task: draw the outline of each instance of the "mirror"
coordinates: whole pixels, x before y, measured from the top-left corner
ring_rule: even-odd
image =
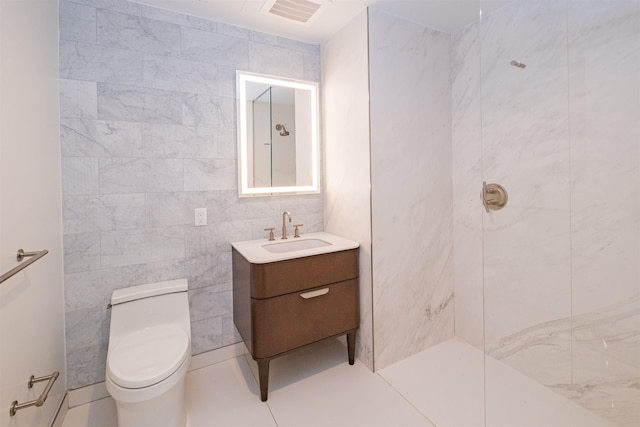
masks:
[[[239,188],[239,197],[280,194],[319,193],[318,151],[319,143],[319,126],[318,83],[289,79],[241,71],[237,71]]]

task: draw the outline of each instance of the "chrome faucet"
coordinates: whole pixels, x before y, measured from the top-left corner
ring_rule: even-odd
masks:
[[[290,224],[292,221],[290,212],[286,211],[283,212],[282,231],[282,235],[281,239],[287,239],[287,230],[286,226],[285,217],[287,217],[288,216]]]

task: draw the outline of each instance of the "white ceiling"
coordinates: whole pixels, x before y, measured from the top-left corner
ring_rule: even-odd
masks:
[[[311,0],[323,4],[309,25],[299,24],[270,14],[268,15],[261,12],[266,3],[273,3],[268,0],[136,0],[137,2],[165,9],[205,18],[214,21],[221,22],[310,43],[321,44],[331,38],[334,34],[368,6],[374,4],[392,14],[441,31],[450,32],[476,20],[479,15],[480,2],[485,13],[508,2],[510,0]]]

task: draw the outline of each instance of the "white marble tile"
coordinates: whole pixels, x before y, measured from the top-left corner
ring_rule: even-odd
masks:
[[[140,4],[132,2],[128,0],[69,0],[73,2],[84,4],[88,6],[92,6],[97,8],[111,10],[129,14],[134,15],[140,15]]]
[[[190,27],[211,32],[215,32],[220,24],[206,19],[191,15],[187,15],[165,9],[161,9],[156,7],[139,4],[140,14],[143,17],[155,20],[187,27]]]
[[[101,230],[101,223],[99,213],[101,206],[99,195],[79,195],[75,196],[63,196],[63,233],[68,234],[96,231]]]
[[[369,12],[371,149],[374,311],[376,354],[376,367],[384,367],[453,335],[453,253],[451,160],[450,45],[449,36],[386,14],[372,8]]]
[[[209,216],[212,221],[218,222],[231,220],[254,219],[265,220],[264,227],[271,226],[275,226],[281,222],[281,197],[273,197],[238,198],[238,194],[237,190],[218,190],[204,192],[205,206],[207,207]],[[297,221],[297,210],[293,212],[293,208],[297,208],[297,203],[291,203],[291,207],[282,208],[291,210],[293,220]]]
[[[185,231],[184,226],[170,226],[163,227],[144,228],[129,230],[102,232],[100,246],[102,267],[111,267],[163,260],[185,258]]]
[[[638,243],[640,238],[640,148],[637,142],[640,138],[640,106],[638,102],[640,63],[640,5],[630,2],[619,2],[608,4],[588,2],[589,8],[583,10],[580,3],[570,2],[570,37],[569,54],[571,86],[571,101],[572,234],[575,243],[572,258],[574,269],[573,280],[575,284],[574,303],[576,313],[585,313],[618,303],[640,291],[640,247]],[[616,292],[610,292],[610,282],[616,283]],[[610,149],[613,140],[617,149]]]
[[[206,62],[218,65],[227,65],[232,66],[237,69],[247,69],[248,65],[249,48],[246,40],[189,28],[182,28],[181,37],[181,58],[202,62]]]
[[[352,239],[360,244],[360,326],[356,342],[356,355],[368,368],[373,369],[373,335],[371,257],[370,174],[370,159],[368,97],[368,80],[367,13],[361,13],[322,47],[323,99],[324,143],[323,147],[325,170],[323,195],[325,231]]]
[[[107,195],[99,196],[95,195],[65,196],[63,200],[64,229],[66,234],[96,231],[105,231],[143,226],[145,222],[145,196],[141,194],[128,194],[126,195]]]
[[[143,265],[146,267],[146,283],[150,283],[184,278],[188,276],[185,259],[172,259],[168,260],[149,262]],[[188,283],[190,289],[192,286],[190,279]]]
[[[204,319],[232,314],[232,293],[231,284],[225,285],[218,285],[189,289],[190,314],[192,322],[196,322]]]
[[[136,51],[157,54],[179,56],[181,35],[180,26],[177,25],[113,11],[98,9],[97,14],[97,43],[106,46],[124,48]]]
[[[112,292],[116,289],[149,283],[144,264],[137,264],[120,267],[83,271],[65,274],[65,308],[67,312],[90,308],[94,308],[103,309],[109,304]]]
[[[539,424],[540,427],[565,427],[569,426],[592,427],[615,427],[617,424],[598,416],[592,412],[572,402],[568,402],[562,406],[548,418]]]
[[[62,157],[62,189],[63,195],[98,194],[99,178],[99,158],[79,157],[66,158]]]
[[[176,92],[119,85],[99,83],[97,88],[98,118],[108,120],[137,121],[135,122],[150,123],[182,124],[182,97],[180,93]]]
[[[484,348],[483,287],[483,232],[482,222],[484,210],[479,196],[482,183],[482,128],[480,72],[480,49],[479,24],[473,24],[452,35],[452,95],[452,164],[454,264],[455,278],[455,334],[480,349]]]
[[[104,194],[113,193],[134,193],[184,191],[184,161],[180,159],[125,158],[102,158],[100,162],[100,192]]]
[[[142,153],[142,125],[138,123],[106,121],[88,119],[68,118],[62,118],[60,123],[61,129],[61,149],[63,157],[139,157]]]
[[[144,124],[142,134],[144,157],[183,158],[219,158],[217,146],[224,143],[224,138],[229,137],[216,129],[199,127],[195,127],[176,125],[152,124]]]
[[[101,267],[100,236],[100,232],[86,232],[84,233],[77,233],[64,235],[63,243],[64,255],[64,269],[65,273],[70,272],[74,272],[97,269]]]
[[[268,45],[277,45],[278,41],[278,36],[253,30],[249,30],[249,40],[252,41],[257,42]]]
[[[145,202],[146,216],[145,222],[146,226],[186,225],[194,225],[194,219],[195,209],[205,207],[205,198],[203,192],[173,192],[171,193],[147,193]],[[212,213],[208,212],[209,216]]]
[[[104,380],[109,329],[110,313],[104,306],[97,309],[91,308],[69,311],[65,314],[67,355],[68,370],[69,374],[67,378],[68,387],[72,389],[80,387],[85,384],[92,384]]]
[[[259,72],[268,74],[294,78],[298,76],[302,77],[304,74],[304,54],[287,48],[272,46],[267,48],[261,43],[249,42],[249,63],[248,65],[250,70],[259,70]]]
[[[185,242],[187,250],[186,257],[193,257],[204,256],[211,253],[231,253],[231,242],[240,241],[251,240],[251,221],[247,220],[234,220],[215,223],[200,227],[186,227],[185,232]]]
[[[93,44],[61,40],[59,53],[60,69],[60,74],[62,78],[133,85],[141,86],[143,79],[143,65],[142,56],[138,53],[127,50],[107,47]]]
[[[60,24],[59,28],[61,40],[71,40],[92,43],[96,43],[96,12],[95,8],[86,6],[79,4],[66,1],[60,1]]]
[[[62,113],[61,142],[63,157],[62,172],[64,203],[65,257],[69,282],[67,310],[90,308],[98,313],[114,287],[188,277],[191,289],[231,284],[230,241],[251,239],[255,222],[277,222],[281,211],[281,197],[239,200],[237,194],[236,149],[235,69],[248,69],[250,37],[258,38],[265,50],[272,50],[280,58],[288,57],[297,79],[309,75],[319,77],[319,47],[273,36],[123,0],[67,0],[61,7],[60,84]],[[228,298],[219,301],[219,317],[194,322],[194,345],[199,353],[239,341],[230,315],[231,303]],[[89,358],[105,358],[100,347],[86,346],[78,355],[68,355],[71,382],[76,388],[104,378],[104,367]],[[287,207],[311,230],[322,230],[322,195],[287,199]],[[209,207],[209,226],[193,228],[193,208]],[[207,306],[193,300],[199,320],[207,315]],[[112,272],[132,268],[130,281]]]
[[[239,344],[244,347],[244,345],[242,338],[236,328],[234,322],[233,315],[228,315],[222,316],[222,345],[225,346]]]
[[[247,28],[244,28],[228,24],[222,23],[217,24],[216,32],[219,34],[244,40],[248,40],[251,30]]]
[[[94,82],[60,79],[59,83],[60,91],[60,117],[89,118],[97,118],[97,84]]]
[[[214,95],[219,95],[219,73],[218,69],[215,65],[173,58],[159,55],[145,54],[143,63],[144,69],[144,85],[148,87],[182,92],[199,93]]]
[[[237,179],[237,165],[235,161],[230,159],[184,159],[184,191],[203,191],[232,189],[237,188],[238,184]]]
[[[223,346],[223,317],[209,317],[209,318],[191,323],[192,335],[192,350],[193,354],[200,354],[212,348],[219,348]]]
[[[185,260],[186,268],[186,277],[188,277],[190,289],[214,285],[218,285],[232,283],[233,278],[232,273],[232,269],[231,252],[227,252],[217,253],[212,251],[211,253],[204,255],[190,257]]]
[[[200,94],[183,94],[181,100],[182,104],[182,123],[188,126],[197,126],[228,129],[233,127],[235,116],[234,102],[233,98],[228,97],[212,96]]]

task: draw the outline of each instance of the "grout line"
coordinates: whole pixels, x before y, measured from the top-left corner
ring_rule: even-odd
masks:
[[[374,374],[378,376],[380,378],[393,390],[404,400],[412,407],[430,423],[435,427],[437,427],[436,423],[433,421],[424,413],[417,407],[395,387],[385,378],[378,372],[374,372]]]

